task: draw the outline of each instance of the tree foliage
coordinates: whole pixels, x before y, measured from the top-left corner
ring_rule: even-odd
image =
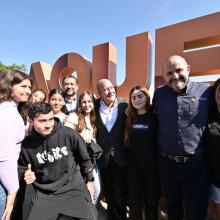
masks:
[[[27,71],[26,66],[23,64],[19,65],[15,63],[14,63],[10,65],[7,65],[3,64],[0,60],[0,71],[9,70],[19,70],[25,72]]]

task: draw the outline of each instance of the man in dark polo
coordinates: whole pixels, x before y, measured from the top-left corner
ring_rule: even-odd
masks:
[[[189,76],[190,67],[184,58],[177,55],[175,55],[166,59],[163,65],[163,77],[166,84],[155,91],[153,102],[158,115],[158,134],[159,158],[159,169],[161,182],[165,195],[167,203],[168,220],[206,220],[209,190],[209,180],[207,164],[204,154],[203,134],[207,120],[208,112],[210,101],[211,88],[208,84],[190,81]]]
[[[125,175],[125,154],[123,150],[125,118],[126,118],[125,111],[127,107],[127,103],[123,100],[116,97],[116,92],[114,87],[112,83],[107,79],[100,79],[97,84],[97,89],[100,97],[97,101],[96,106],[97,136],[97,140],[98,144],[102,147],[103,153],[101,157],[98,161],[98,164],[100,168],[101,177],[103,181],[103,185],[104,193],[108,207],[107,209],[108,213],[108,220],[126,220],[126,198]]]

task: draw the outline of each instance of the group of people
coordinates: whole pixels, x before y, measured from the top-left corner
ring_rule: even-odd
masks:
[[[194,82],[189,79],[190,67],[184,58],[175,54],[167,58],[162,66],[165,85],[156,89],[151,104],[150,95],[147,89],[143,86],[138,85],[131,88],[128,101],[118,97],[112,82],[107,79],[102,79],[97,82],[98,100],[89,90],[78,94],[78,83],[76,74],[72,74],[65,77],[62,82],[62,89],[52,89],[48,96],[48,103],[46,94],[40,89],[32,90],[32,81],[29,76],[19,71],[5,71],[0,73],[0,130],[1,134],[0,143],[0,213],[2,220],[17,219],[40,220],[72,219],[93,220],[97,219],[96,207],[101,196],[107,204],[108,220],[158,220],[158,211],[160,196],[162,191],[166,200],[166,210],[169,220],[206,220],[209,199],[211,199],[217,218],[220,219],[220,174],[218,170],[220,155],[220,78],[212,86],[206,83]]]

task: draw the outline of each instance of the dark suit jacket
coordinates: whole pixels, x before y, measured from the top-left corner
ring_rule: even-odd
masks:
[[[102,121],[99,110],[100,106],[100,100],[99,98],[96,102],[96,110],[97,132],[97,142],[101,147],[103,149],[103,153],[99,160],[98,161],[98,165],[102,168],[104,168],[108,163],[110,155],[112,156],[117,165],[121,167],[125,166],[125,154],[123,144],[124,146],[124,132],[126,116],[125,111],[127,107],[127,102],[121,98],[117,98],[118,104],[118,113],[116,121],[112,128],[110,132],[109,133],[107,129],[105,126]]]

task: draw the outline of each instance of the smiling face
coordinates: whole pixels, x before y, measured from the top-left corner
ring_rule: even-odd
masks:
[[[92,98],[87,94],[86,93],[80,101],[80,105],[82,110],[85,115],[87,115],[91,113],[91,112],[94,108],[94,104]]]
[[[172,56],[166,60],[163,66],[163,77],[167,85],[174,90],[174,91],[179,92],[185,88],[187,83],[189,79],[189,72],[190,68],[187,64],[184,58],[174,55],[176,56]]]
[[[146,112],[146,108],[147,98],[145,94],[140,90],[134,90],[131,95],[131,98],[130,98],[132,106],[136,109],[138,113],[142,113]]]
[[[57,93],[53,95],[52,95],[49,100],[49,102],[51,105],[53,109],[54,114],[57,114],[61,112],[61,110],[65,104],[63,96]]]
[[[17,103],[22,102],[26,102],[28,99],[31,93],[31,83],[29,79],[25,79],[19,83],[12,86],[12,92],[11,97],[12,95],[12,100]]]
[[[78,90],[78,86],[77,81],[74,77],[66,77],[68,78],[64,79],[63,84],[63,88],[67,96],[67,98],[70,97],[75,96]]]
[[[103,79],[99,81],[97,85],[99,95],[103,101],[107,106],[109,106],[115,102],[116,98],[116,93],[115,89],[113,85],[110,81],[106,79]]]
[[[46,98],[44,93],[41,91],[35,91],[32,95],[32,101],[33,103],[40,102],[44,102],[45,98]]]
[[[30,124],[33,125],[34,129],[40,134],[43,136],[47,136],[48,135],[52,132],[54,125],[54,115],[52,111],[47,114],[39,113],[32,121],[30,118]]]

